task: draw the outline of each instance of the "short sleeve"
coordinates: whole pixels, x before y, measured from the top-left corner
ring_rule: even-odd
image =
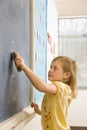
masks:
[[[60,96],[66,96],[64,97],[69,96],[71,97],[71,90],[69,86],[61,82],[56,81],[52,83],[55,85],[56,85],[56,86],[58,90],[57,94]]]

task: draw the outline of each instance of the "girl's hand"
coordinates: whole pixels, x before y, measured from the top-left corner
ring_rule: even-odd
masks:
[[[23,58],[21,57],[16,53],[15,59],[15,63],[18,69],[23,70],[23,69],[25,66],[25,64]]]
[[[34,106],[34,110],[36,113],[41,115],[41,112],[39,108],[38,104],[37,104],[33,102],[31,104],[32,109]]]

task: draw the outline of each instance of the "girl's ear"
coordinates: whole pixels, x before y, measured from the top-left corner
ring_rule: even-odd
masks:
[[[64,77],[66,79],[70,78],[71,74],[71,72],[65,72]]]

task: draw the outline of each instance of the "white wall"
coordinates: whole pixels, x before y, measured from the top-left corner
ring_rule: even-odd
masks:
[[[85,89],[79,89],[78,92],[77,98],[72,102],[70,107],[69,110],[68,116],[68,120],[71,126],[83,126],[87,127],[87,90]]]
[[[48,12],[47,17],[47,32],[50,34],[51,38],[51,43],[48,42],[47,45],[47,72],[48,72],[50,65],[51,62],[54,57],[57,56],[58,52],[58,14],[53,0],[48,0],[48,7],[47,14]],[[52,48],[54,51],[55,52],[52,52]]]
[[[52,36],[52,38],[57,44],[58,40],[58,13],[54,3],[54,0],[48,0],[48,10],[47,14],[48,12],[47,21],[47,32],[49,32]]]

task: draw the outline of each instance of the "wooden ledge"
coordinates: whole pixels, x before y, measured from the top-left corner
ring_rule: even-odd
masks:
[[[31,121],[35,116],[35,112],[30,109],[32,108],[28,107],[26,108],[22,111],[16,114],[10,118],[6,120],[1,123],[0,124],[0,130],[22,130],[23,126],[24,128],[26,124],[27,126],[27,122],[28,124],[30,120]]]

